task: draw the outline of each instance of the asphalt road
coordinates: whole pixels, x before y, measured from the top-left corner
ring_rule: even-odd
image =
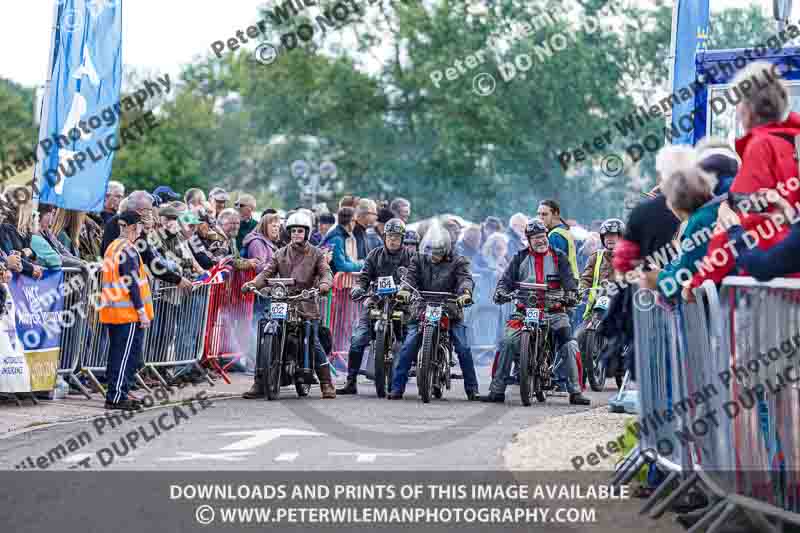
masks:
[[[376,472],[395,471],[404,476],[430,471],[446,476],[465,475],[493,477],[489,472],[505,470],[502,451],[519,431],[552,418],[589,409],[568,404],[567,396],[551,396],[546,403],[522,407],[518,387],[508,387],[505,405],[466,401],[460,379],[454,382],[454,389],[447,392],[444,400],[421,404],[412,378],[403,401],[378,400],[371,385],[361,386],[359,396],[341,396],[334,400],[321,400],[316,386],[308,398],[298,399],[293,388],[283,388],[281,401],[231,399],[213,399],[211,403],[160,407],[135,414],[131,419],[113,421],[104,415],[90,420],[51,426],[0,439],[0,471],[39,463],[39,470],[173,472],[178,476],[199,475],[204,480],[233,471],[250,476],[265,471],[283,471],[293,478],[318,471],[339,472],[341,477],[363,474],[374,479]],[[570,524],[569,532],[642,531],[641,500],[630,499],[623,501],[603,501],[599,522]],[[174,519],[178,508],[157,498],[150,487],[141,489],[156,500],[138,504],[143,508],[162,510],[164,519]],[[667,515],[658,521],[647,520],[649,533],[676,533],[680,530]],[[604,393],[587,393],[593,400],[592,408],[606,404],[615,390],[610,380]],[[559,473],[525,474],[543,482],[566,482]],[[54,502],[63,500],[63,480],[55,480],[49,495]],[[133,492],[138,479],[120,472],[122,485]],[[571,465],[565,461],[552,467],[570,476]],[[483,391],[488,386],[487,368],[478,372]],[[129,508],[118,510],[108,503],[108,513],[128,516]],[[176,530],[195,531],[196,524],[183,521]],[[76,491],[113,489],[94,487],[90,478],[87,485]],[[557,450],[559,442],[543,441],[540,445]],[[37,495],[35,502],[47,501],[48,495]],[[140,516],[126,518],[139,524]],[[42,518],[35,508],[30,516]]]
[[[361,385],[359,396],[340,396],[335,400],[321,400],[316,386],[308,398],[298,399],[293,388],[283,388],[280,401],[215,399],[210,406],[162,407],[138,413],[129,420],[115,422],[102,416],[94,420],[53,426],[0,440],[0,469],[12,469],[29,458],[35,465],[39,456],[51,456],[40,468],[59,469],[79,467],[138,470],[277,470],[368,470],[383,469],[406,470],[494,470],[503,468],[501,452],[517,432],[552,417],[578,412],[588,408],[569,405],[567,396],[550,397],[546,403],[522,407],[517,387],[509,387],[505,405],[466,401],[460,379],[453,382],[454,389],[446,392],[445,399],[423,404],[418,398],[413,378],[402,401],[378,400],[371,385]],[[604,393],[589,393],[594,407],[605,404],[613,392],[609,387]],[[68,453],[50,453],[60,443]],[[481,375],[482,390],[487,388],[488,376]],[[138,438],[125,435],[138,430]]]

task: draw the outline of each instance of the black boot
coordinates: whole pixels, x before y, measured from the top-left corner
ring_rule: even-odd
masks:
[[[591,400],[585,397],[580,393],[572,393],[569,397],[569,403],[573,405],[591,405]]]
[[[357,375],[351,375],[353,376],[348,376],[346,384],[343,388],[337,389],[337,394],[346,395],[357,394]]]
[[[253,386],[246,392],[241,396],[245,399],[255,399],[264,398],[265,394],[264,389],[263,374],[259,372],[256,372]]]
[[[480,401],[484,402],[497,403],[505,403],[505,394],[497,394],[490,391],[488,395],[480,397]]]

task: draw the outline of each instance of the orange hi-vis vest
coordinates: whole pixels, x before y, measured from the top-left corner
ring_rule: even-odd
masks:
[[[135,280],[138,284],[142,300],[147,318],[152,321],[154,316],[152,297],[143,261],[139,254],[125,238],[119,238],[110,244],[105,255],[101,289],[100,322],[106,324],[127,324],[139,321],[138,315],[131,298],[129,290],[123,281],[120,272],[120,265],[125,254],[134,254],[139,260],[139,273]]]

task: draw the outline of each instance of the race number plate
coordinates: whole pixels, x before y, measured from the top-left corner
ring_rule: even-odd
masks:
[[[281,319],[285,320],[287,318],[288,310],[288,303],[272,303],[271,305],[270,314],[272,319]]]
[[[540,318],[540,310],[537,308],[526,308],[525,322],[534,325],[538,325]]]
[[[601,296],[597,301],[596,306],[607,309],[609,305],[610,300],[608,296]]]
[[[437,306],[427,306],[426,311],[426,321],[436,323],[441,319],[442,312],[442,308]]]
[[[397,292],[397,289],[394,280],[393,276],[386,276],[384,277],[379,277],[378,282],[377,293],[381,295],[387,294],[391,294]]]

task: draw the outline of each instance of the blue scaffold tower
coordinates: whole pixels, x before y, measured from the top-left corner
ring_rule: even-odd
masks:
[[[670,85],[672,89],[672,114],[670,119],[668,141],[674,144],[695,144],[707,134],[727,139],[733,146],[735,138],[743,135],[735,115],[736,91],[729,91],[732,81],[738,72],[754,61],[764,61],[779,65],[779,71],[789,87],[792,111],[800,111],[800,48],[783,46],[785,42],[798,36],[786,31],[792,9],[792,0],[771,0],[773,13],[776,22],[775,39],[770,43],[753,43],[753,48],[708,51],[705,44],[712,30],[709,20],[709,0],[677,0],[673,12],[672,32],[670,50]]]

